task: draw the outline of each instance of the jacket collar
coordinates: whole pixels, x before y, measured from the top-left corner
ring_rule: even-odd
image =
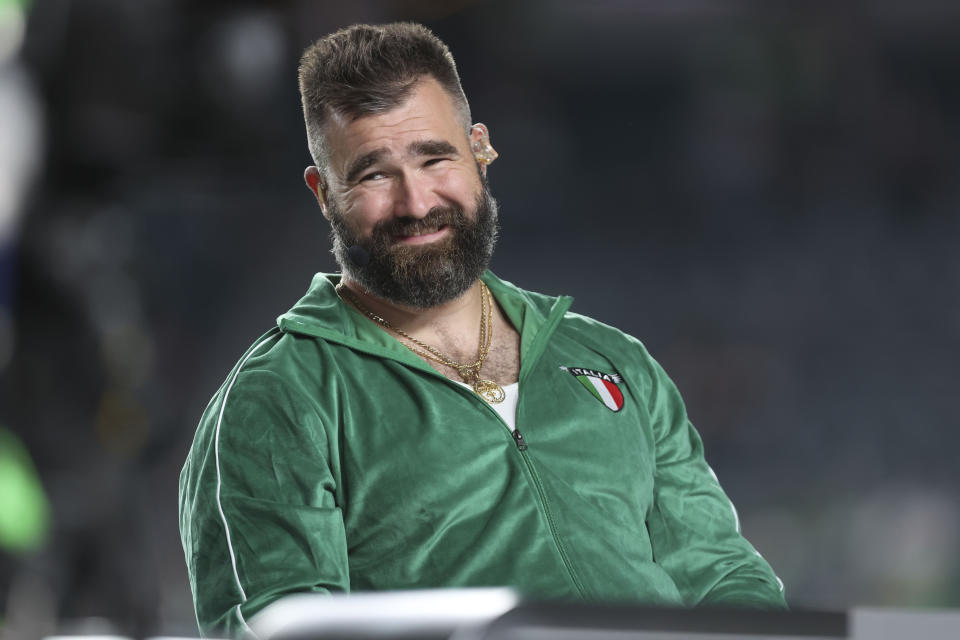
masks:
[[[307,292],[287,313],[278,317],[277,324],[284,332],[322,338],[358,349],[414,364],[424,364],[395,338],[340,299],[335,289],[341,278],[340,274],[316,273]],[[487,285],[508,318],[521,334],[521,359],[537,343],[542,329],[547,328],[550,333],[557,323],[553,319],[567,310],[572,302],[569,296],[553,297],[523,290],[509,282],[502,280],[489,271],[485,271],[481,278]]]

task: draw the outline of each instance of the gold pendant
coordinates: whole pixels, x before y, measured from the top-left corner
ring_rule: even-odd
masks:
[[[484,398],[488,403],[497,404],[503,402],[506,396],[504,389],[499,385],[493,381],[481,379],[478,377],[472,386],[477,394]]]

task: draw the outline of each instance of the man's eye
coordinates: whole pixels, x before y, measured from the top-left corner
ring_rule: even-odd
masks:
[[[443,157],[439,157],[437,158],[431,158],[425,161],[424,165],[430,167],[428,166],[433,166],[443,162],[449,160],[449,158]]]
[[[385,177],[385,173],[378,171],[364,175],[361,179],[361,182],[366,181],[370,181],[379,180]]]

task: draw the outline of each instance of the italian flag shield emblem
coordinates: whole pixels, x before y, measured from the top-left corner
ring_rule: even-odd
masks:
[[[567,367],[561,366],[560,369],[568,372],[576,378],[590,393],[612,411],[617,412],[622,409],[624,402],[623,394],[618,385],[622,382],[622,378],[617,374],[610,374],[595,370],[577,367]]]

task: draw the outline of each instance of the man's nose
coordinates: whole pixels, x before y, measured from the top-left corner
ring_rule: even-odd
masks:
[[[408,217],[423,218],[433,208],[438,205],[439,201],[434,191],[433,181],[427,176],[414,172],[409,172],[404,174],[399,186],[396,205],[396,216],[401,217]]]

